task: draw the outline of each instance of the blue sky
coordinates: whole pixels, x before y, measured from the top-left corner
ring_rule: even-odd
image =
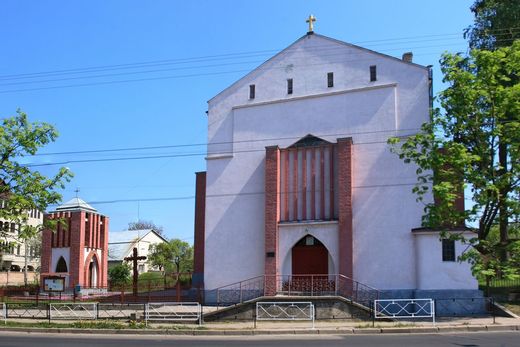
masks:
[[[434,85],[437,93],[442,87],[438,63],[442,51],[466,51],[467,45],[461,33],[473,21],[469,8],[473,1],[461,0],[412,1],[408,0],[320,1],[208,1],[41,1],[5,0],[0,3],[0,117],[12,116],[17,108],[23,109],[33,121],[44,121],[55,125],[61,134],[57,141],[43,149],[41,153],[54,153],[192,144],[204,144],[206,140],[206,101],[249,71],[306,33],[305,19],[312,13],[318,18],[314,32],[399,57],[404,52],[413,50],[415,63],[434,66]],[[204,146],[188,146],[128,151],[45,155],[27,159],[32,163],[64,162],[76,175],[63,194],[65,201],[75,196],[74,190],[79,186],[81,197],[111,219],[111,231],[124,230],[128,223],[139,217],[163,226],[167,236],[193,241],[194,190],[195,172],[205,170]],[[193,155],[152,159],[73,163],[69,160],[109,159],[134,157],[169,156],[178,154]],[[42,172],[53,173],[59,166],[39,166]]]

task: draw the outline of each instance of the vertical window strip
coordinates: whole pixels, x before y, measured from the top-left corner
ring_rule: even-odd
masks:
[[[377,69],[376,65],[372,65],[371,67],[370,65],[370,81],[372,82],[377,80]]]
[[[327,72],[327,84],[329,88],[333,87],[334,85],[334,79],[333,72],[329,72],[328,74]]]

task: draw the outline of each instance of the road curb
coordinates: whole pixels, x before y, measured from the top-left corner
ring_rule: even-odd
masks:
[[[68,334],[106,334],[129,335],[166,335],[211,336],[250,336],[255,335],[259,336],[272,335],[350,335],[354,334],[361,335],[394,334],[413,334],[463,332],[481,332],[520,331],[520,325],[495,325],[469,326],[451,326],[429,327],[407,327],[369,328],[345,328],[333,329],[329,328],[317,329],[296,329],[262,330],[247,329],[239,330],[222,330],[210,329],[206,330],[186,329],[181,330],[157,329],[89,329],[67,328],[38,328],[16,327],[0,327],[0,332],[49,333]]]

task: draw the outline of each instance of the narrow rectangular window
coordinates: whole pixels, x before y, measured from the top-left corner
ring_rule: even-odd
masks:
[[[455,241],[453,240],[447,239],[443,239],[442,242],[442,260],[445,261],[455,261]]]
[[[331,73],[330,71],[327,75],[327,84],[329,88],[334,86],[334,79],[332,71]]]
[[[292,79],[287,79],[287,94],[292,94],[293,92],[293,79],[291,78]]]
[[[249,87],[249,99],[254,99],[255,97],[255,85],[253,84],[252,83]]]
[[[370,65],[370,81],[372,82],[377,80],[377,74],[376,65],[372,65],[371,67]]]

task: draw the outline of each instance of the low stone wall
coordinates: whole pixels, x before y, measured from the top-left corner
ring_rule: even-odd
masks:
[[[254,320],[256,313],[256,301],[283,302],[312,302],[315,306],[315,320],[348,319],[359,319],[363,320],[370,319],[371,313],[367,310],[349,302],[341,297],[265,297],[253,301],[228,307],[220,311],[209,313],[204,316],[205,321],[233,320],[244,321],[250,321]]]
[[[22,272],[0,272],[0,286],[15,285],[23,285],[24,283],[24,273]],[[29,272],[27,273],[28,283],[30,284],[34,284],[38,278],[38,273],[34,272]]]

